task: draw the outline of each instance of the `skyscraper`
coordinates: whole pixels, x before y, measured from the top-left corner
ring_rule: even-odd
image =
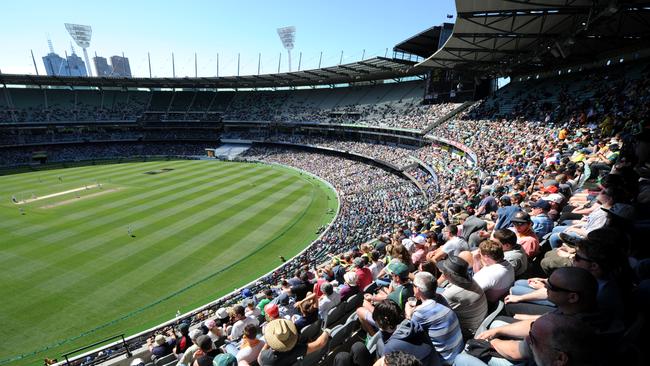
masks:
[[[100,77],[105,76],[111,76],[112,72],[112,68],[111,67],[108,63],[106,58],[95,55],[94,59],[93,57],[93,61],[95,68],[96,72],[96,76]]]
[[[67,74],[67,61],[63,58],[54,52],[53,46],[51,41],[52,40],[48,39],[49,52],[46,56],[42,57],[43,61],[46,71],[47,75],[58,76]]]
[[[113,71],[113,76],[120,77],[132,77],[128,58],[119,56],[111,56],[110,58]]]
[[[67,66],[68,72],[64,75],[75,76],[88,76],[86,69],[86,66],[84,62],[81,57],[77,56],[75,52],[74,47],[72,47],[72,54],[67,56]]]

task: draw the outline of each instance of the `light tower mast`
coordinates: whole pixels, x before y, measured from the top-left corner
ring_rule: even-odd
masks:
[[[288,60],[289,72],[291,72],[291,51],[294,46],[295,34],[296,30],[294,26],[287,26],[289,27],[277,28],[277,32],[280,38],[285,49],[287,49],[288,55]]]
[[[92,34],[92,29],[90,26],[84,25],[65,23],[65,26],[68,32],[78,46],[82,48],[83,50],[85,62],[87,66],[88,76],[92,76],[92,70],[87,51],[87,49],[90,45],[91,38]]]

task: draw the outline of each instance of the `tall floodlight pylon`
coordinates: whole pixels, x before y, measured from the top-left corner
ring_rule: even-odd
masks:
[[[92,29],[90,26],[84,25],[65,23],[65,26],[68,32],[78,46],[82,48],[83,50],[85,62],[87,66],[88,76],[92,76],[92,70],[87,51],[87,49],[90,45],[91,38],[92,34]]]
[[[277,32],[280,38],[285,49],[287,49],[288,55],[288,64],[289,72],[291,72],[291,51],[294,46],[295,34],[296,30],[294,26],[285,27],[279,28],[278,27]]]

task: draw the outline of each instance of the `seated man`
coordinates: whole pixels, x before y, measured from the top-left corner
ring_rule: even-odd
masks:
[[[318,312],[320,319],[325,319],[329,310],[335,307],[340,304],[341,300],[339,294],[334,291],[333,287],[330,283],[326,282],[321,285],[321,290],[323,294],[318,301]]]
[[[521,211],[515,214],[511,220],[517,237],[517,244],[519,244],[526,253],[529,259],[532,259],[536,257],[540,250],[539,240],[532,228],[533,226],[532,222],[528,213]]]
[[[484,291],[488,302],[495,303],[505,295],[514,282],[514,270],[509,262],[504,259],[504,254],[502,246],[494,240],[484,240],[479,246],[478,254],[474,259],[475,264],[478,260],[482,265],[480,269],[475,273],[473,278]]]
[[[382,333],[383,347],[378,347],[378,357],[393,352],[402,351],[413,355],[420,359],[423,365],[434,365],[438,364],[438,356],[432,347],[429,337],[419,324],[403,318],[401,309],[393,302],[388,300],[384,300],[378,303],[373,314],[373,318]]]
[[[372,316],[374,309],[374,304],[380,301],[387,299],[391,300],[401,309],[403,309],[409,297],[413,297],[413,286],[409,279],[409,274],[408,267],[404,264],[396,260],[394,260],[385,268],[387,272],[391,274],[392,280],[391,285],[387,288],[382,288],[378,293],[373,295],[369,294],[364,294],[364,302],[362,307],[357,308],[356,312],[359,318],[360,323],[364,330],[370,335],[376,334],[376,326]]]
[[[572,365],[594,365],[599,363],[603,354],[599,347],[600,341],[594,329],[578,317],[554,313],[550,313],[541,317],[536,321],[528,326],[528,331],[525,336],[525,340],[506,340],[494,339],[488,340],[489,346],[503,357],[492,357],[487,364],[492,365],[507,365],[520,364],[524,361],[534,361],[537,366]],[[476,365],[486,365],[483,361],[463,351],[455,360],[455,366]]]
[[[449,225],[443,229],[443,239],[446,241],[444,245],[432,252],[427,255],[427,259],[432,262],[436,262],[445,259],[449,255],[453,255],[457,256],[460,252],[469,250],[469,245],[463,238],[458,236],[458,227],[455,225]]]
[[[415,275],[414,283],[414,292],[415,298],[422,302],[417,307],[408,302],[405,310],[406,318],[419,325],[428,333],[430,340],[440,357],[440,362],[444,365],[451,365],[456,357],[462,350],[464,345],[463,338],[457,315],[450,308],[439,303],[434,300],[437,288],[435,279],[431,273],[427,272],[420,272]]]
[[[436,263],[448,283],[445,287],[442,296],[446,299],[449,306],[457,314],[464,338],[471,338],[480,325],[487,314],[488,307],[486,298],[484,292],[468,273],[468,263],[460,257],[450,256],[446,260]]]
[[[501,244],[503,248],[504,257],[512,266],[515,272],[515,276],[521,276],[528,270],[528,257],[521,245],[517,244],[517,238],[515,232],[505,229],[507,230],[497,230],[493,232],[491,239]]]

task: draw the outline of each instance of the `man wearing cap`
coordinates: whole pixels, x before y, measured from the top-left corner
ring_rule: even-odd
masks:
[[[301,357],[320,350],[327,345],[330,329],[324,329],[320,336],[314,341],[306,344],[298,342],[299,335],[294,323],[286,319],[277,319],[268,323],[264,331],[264,338],[266,343],[259,355],[257,360],[260,366],[285,366],[293,365]]]
[[[443,274],[448,283],[445,287],[442,296],[446,299],[449,306],[457,314],[463,336],[468,339],[473,337],[474,333],[478,328],[487,315],[488,307],[486,297],[482,288],[471,277],[468,273],[469,263],[457,256],[449,256],[448,258],[437,263],[437,266]]]
[[[200,335],[196,341],[199,349],[194,353],[194,359],[193,366],[206,366],[211,365],[214,358],[216,356],[221,352],[215,348],[213,343],[209,337],[205,335]]]
[[[515,234],[517,235],[517,244],[521,246],[526,253],[529,259],[533,259],[539,253],[540,247],[538,238],[532,228],[532,222],[528,213],[519,210],[513,217],[511,221],[513,225]]]
[[[178,357],[184,353],[192,344],[192,340],[189,335],[189,324],[185,323],[181,323],[177,328],[179,333],[180,333],[181,337],[176,339],[176,344],[174,348],[173,353]]]
[[[546,200],[539,199],[531,205],[532,210],[531,213],[531,220],[533,224],[533,230],[537,236],[538,239],[542,239],[545,235],[549,233],[553,230],[554,222],[549,218],[548,213],[551,208],[551,204]]]
[[[373,320],[372,315],[375,303],[387,299],[393,301],[401,309],[403,310],[408,298],[413,296],[413,286],[409,279],[409,274],[408,267],[403,263],[395,259],[390,262],[386,268],[386,272],[390,274],[392,279],[389,289],[383,288],[376,294],[364,294],[364,302],[362,307],[357,308],[356,312],[359,318],[360,323],[364,330],[370,335],[374,335],[376,331],[376,326]]]
[[[451,365],[454,359],[462,350],[464,345],[463,338],[457,316],[451,309],[439,303],[434,300],[437,286],[434,278],[432,274],[428,272],[418,272],[415,276],[413,283],[414,285],[414,295],[417,300],[422,301],[420,305],[414,306],[410,303],[406,304],[405,312],[406,318],[419,325],[428,333],[430,340],[440,357],[441,364]]]

